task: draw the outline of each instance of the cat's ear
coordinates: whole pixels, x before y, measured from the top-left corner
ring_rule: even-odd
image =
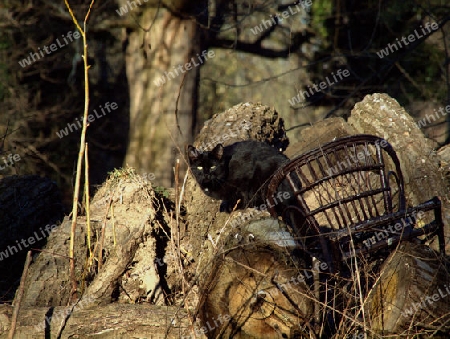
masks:
[[[200,153],[194,146],[190,145],[188,147],[188,157],[191,162],[197,160],[199,156],[199,152]]]
[[[222,144],[219,144],[215,146],[215,147],[211,152],[211,153],[217,160],[221,160],[223,155],[223,150],[224,148]]]

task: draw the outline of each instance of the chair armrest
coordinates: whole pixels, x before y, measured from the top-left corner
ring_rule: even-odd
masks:
[[[406,210],[384,215],[377,218],[366,221],[350,227],[338,230],[334,232],[330,233],[330,239],[334,241],[339,240],[344,237],[348,237],[351,233],[352,234],[363,232],[371,232],[375,231],[374,228],[388,224],[394,224],[401,220],[405,220],[411,216],[415,216],[418,212],[423,211],[423,212],[437,209],[439,213],[434,214],[440,214],[441,210],[441,202],[437,196],[427,201],[414,207],[410,208]],[[442,222],[442,218],[436,222]]]

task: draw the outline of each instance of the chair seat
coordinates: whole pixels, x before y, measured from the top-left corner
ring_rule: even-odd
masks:
[[[412,208],[406,210],[393,213],[374,219],[365,222],[349,228],[340,230],[334,234],[330,235],[330,240],[339,243],[343,259],[346,260],[355,256],[373,253],[380,249],[396,245],[403,240],[409,240],[416,239],[421,236],[426,236],[427,240],[437,235],[438,237],[441,254],[445,255],[445,248],[444,235],[440,233],[442,229],[440,221],[434,220],[420,227],[415,227],[420,217],[425,211],[436,210],[439,215],[441,214],[441,201],[436,196],[432,199]],[[358,245],[352,247],[350,244],[350,238]]]

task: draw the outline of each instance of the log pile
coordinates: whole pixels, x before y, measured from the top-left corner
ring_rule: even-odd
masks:
[[[25,285],[25,293],[16,328],[17,338],[44,338],[47,332],[52,337],[61,331],[61,338],[80,336],[127,338],[131,332],[135,337],[200,338],[310,338],[330,335],[330,323],[336,337],[359,336],[403,335],[407,338],[419,333],[429,337],[446,337],[450,332],[449,317],[450,278],[446,261],[435,253],[435,243],[420,245],[403,243],[391,253],[387,259],[375,265],[360,261],[350,280],[327,279],[327,267],[295,248],[295,240],[289,227],[265,212],[253,208],[226,213],[219,211],[220,202],[205,195],[190,175],[179,179],[179,184],[170,200],[135,173],[126,171],[109,180],[94,197],[91,210],[92,244],[93,258],[87,246],[86,219],[80,216],[76,243],[77,275],[82,296],[79,302],[80,307],[67,311],[70,300],[67,261],[69,218],[51,234],[46,249],[51,252],[40,254],[30,268]],[[416,204],[436,195],[441,197],[444,208],[444,223],[448,235],[447,195],[448,187],[431,144],[395,100],[383,94],[373,94],[356,105],[348,122],[339,118],[327,119],[301,131],[301,142],[288,147],[285,152],[291,158],[337,137],[359,133],[375,134],[388,140],[398,153],[405,178],[408,203]],[[264,141],[284,150],[288,144],[283,124],[274,110],[262,105],[246,103],[238,105],[208,121],[193,145],[209,150],[219,142],[227,145],[240,140],[253,139]],[[0,308],[0,337],[5,337],[10,327],[12,306],[3,304]],[[44,325],[44,329],[38,331],[35,326]]]
[[[211,274],[200,280],[200,289],[205,296],[199,308],[203,323],[210,323],[220,314],[227,314],[232,318],[228,323],[213,329],[208,337],[215,338],[217,334],[232,333],[236,337],[261,337],[261,330],[269,337],[293,337],[293,332],[305,336],[313,332],[318,336],[326,334],[326,329],[317,324],[331,314],[337,322],[333,324],[335,335],[361,334],[376,335],[398,333],[409,335],[420,333],[450,333],[446,318],[450,308],[443,298],[432,310],[433,315],[425,315],[430,309],[417,312],[414,317],[387,324],[385,318],[394,318],[398,315],[392,311],[392,304],[403,307],[411,303],[419,302],[427,288],[444,286],[448,280],[444,260],[438,256],[428,246],[416,247],[403,245],[382,262],[373,263],[361,262],[351,281],[337,281],[335,285],[325,287],[334,291],[329,296],[335,300],[333,307],[324,305],[321,285],[325,282],[316,276],[281,295],[288,300],[297,300],[292,303],[305,308],[295,310],[297,325],[292,324],[288,315],[280,316],[287,320],[282,326],[271,319],[278,315],[274,306],[269,317],[268,304],[286,305],[280,300],[273,304],[271,297],[275,290],[282,291],[272,282],[278,271],[274,268],[268,270],[265,258],[269,255],[264,250],[270,240],[270,231],[261,225],[259,235],[265,232],[267,236],[257,237],[250,251],[245,242],[232,245],[215,243],[209,251],[201,253],[200,259],[208,262],[213,258],[213,264],[203,266]],[[381,94],[374,94],[355,106],[348,123],[338,118],[322,121],[302,131],[302,141],[298,144],[289,146],[285,153],[292,157],[338,137],[359,133],[376,134],[391,141],[400,158],[406,183],[406,192],[409,205],[417,204],[437,195],[441,197],[445,209],[447,204],[446,197],[447,186],[440,173],[438,160],[430,148],[431,142],[424,137],[413,121],[395,100]],[[284,251],[289,252],[291,260],[285,262],[293,265],[297,273],[314,268],[314,263],[299,259],[292,250],[285,246]],[[239,238],[248,226],[245,220],[239,229],[225,226],[220,236],[231,239]],[[394,286],[389,284],[389,297],[385,298],[383,281],[394,276],[401,277]],[[403,258],[411,258],[406,266],[395,264]],[[404,293],[414,286],[415,293],[405,297]],[[430,254],[427,260],[420,260],[424,251]],[[445,229],[448,234],[448,221],[444,212]],[[281,265],[281,270],[289,271],[287,266]],[[271,249],[273,259],[278,251]],[[245,293],[240,290],[241,285],[246,286]],[[369,127],[374,120],[376,129]],[[304,302],[297,301],[299,294]],[[294,309],[287,308],[292,316]],[[252,261],[255,256],[261,260]],[[437,249],[434,242],[430,246]],[[257,279],[258,274],[265,279]]]

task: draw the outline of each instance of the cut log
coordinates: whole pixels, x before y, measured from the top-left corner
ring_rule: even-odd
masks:
[[[347,122],[359,133],[373,134],[384,138],[392,145],[399,157],[405,183],[405,194],[409,205],[414,206],[430,199],[434,196],[439,196],[442,201],[444,226],[446,233],[450,233],[450,218],[448,198],[448,187],[439,168],[439,159],[434,150],[435,143],[431,140],[426,138],[413,119],[397,101],[386,94],[375,93],[367,96],[360,102],[355,105]],[[430,245],[433,249],[438,250],[437,240]]]
[[[148,182],[139,177],[124,171],[121,177],[111,179],[98,191],[91,204],[91,250],[88,249],[87,236],[87,225],[85,217],[79,217],[75,234],[75,259],[76,273],[79,278],[79,292],[84,292],[84,287],[89,285],[87,293],[96,305],[105,304],[114,301],[118,284],[124,285],[121,278],[125,271],[130,268],[134,255],[143,241],[144,234],[149,234],[156,225],[158,218],[155,205],[155,194]],[[69,260],[68,260],[71,220],[67,218],[49,237],[46,250],[39,255],[31,266],[26,281],[24,298],[22,302],[24,307],[37,306],[60,306],[67,305],[71,297],[70,284],[68,273]],[[155,255],[154,246],[150,243],[147,255],[148,259],[145,265],[153,268]],[[148,269],[142,272],[138,278],[147,281],[151,278],[146,276],[152,271]],[[93,254],[93,258],[88,259],[90,250]],[[102,261],[102,267],[97,266],[98,260]],[[104,249],[99,256],[100,248]],[[144,293],[148,292],[145,286]],[[156,288],[152,285],[149,289]],[[136,302],[133,298],[130,302]],[[148,237],[150,242],[152,238]]]
[[[378,334],[393,333],[400,335],[426,334],[431,337],[437,335],[450,334],[450,274],[445,261],[436,253],[426,246],[413,244],[406,241],[397,248],[386,261],[381,271],[380,276],[369,295],[366,304],[366,313],[370,320],[370,329]]]
[[[312,327],[311,318],[314,312],[314,297],[307,283],[307,279],[301,269],[307,267],[306,261],[293,255],[291,251],[295,242],[288,232],[280,226],[276,219],[263,218],[238,227],[228,234],[228,238],[214,260],[207,280],[201,284],[200,289],[204,297],[200,302],[200,316],[210,338],[295,338],[301,334],[306,335]]]
[[[194,146],[203,150],[210,150],[220,142],[225,146],[232,144],[236,142],[250,139],[267,142],[275,147],[284,151],[289,144],[284,127],[284,123],[275,109],[260,104],[246,103],[241,103],[221,113],[215,115],[205,123],[195,140]]]
[[[207,121],[194,142],[194,146],[203,150],[210,150],[220,142],[225,146],[241,141],[250,139],[267,142],[276,147],[284,150],[289,143],[286,136],[283,123],[274,109],[260,104],[246,103],[241,103],[219,114],[214,115],[211,119]],[[203,280],[204,273],[209,271],[214,252],[210,242],[205,240],[210,236],[214,237],[236,216],[239,212],[231,214],[218,212],[221,201],[213,199],[205,195],[193,177],[189,174],[186,181],[184,198],[182,202],[187,212],[186,221],[187,229],[180,232],[186,243],[192,248],[192,256],[198,259],[194,274],[199,280]]]
[[[100,307],[90,308],[84,308],[82,303],[77,305],[71,314],[72,307],[25,308],[20,310],[20,321],[17,325],[14,337],[16,339],[32,339],[56,338],[61,326],[66,318],[68,318],[60,338],[132,338],[170,338],[177,339],[189,336],[192,331],[188,317],[185,312],[177,307],[161,307],[153,305],[137,305],[111,304]],[[0,305],[0,338],[6,338],[11,321],[12,307],[8,305]]]
[[[300,137],[298,142],[290,144],[287,148],[285,154],[291,159],[301,155],[306,152],[318,147],[335,139],[359,133],[342,118],[330,118],[328,119],[322,120],[315,123],[311,126],[306,127],[300,131]]]

